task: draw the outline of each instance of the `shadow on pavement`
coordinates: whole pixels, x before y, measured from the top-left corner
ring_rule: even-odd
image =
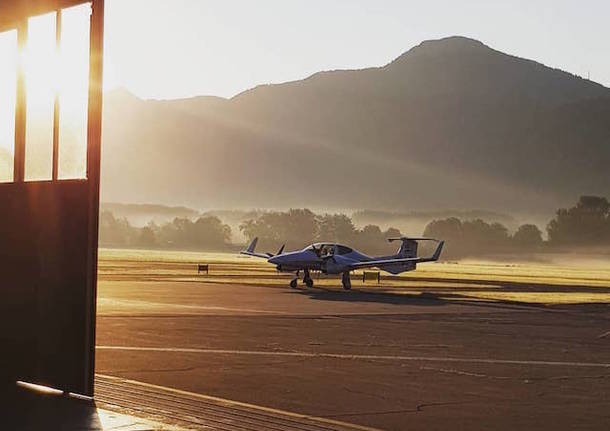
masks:
[[[381,289],[376,287],[368,288],[355,287],[348,291],[322,287],[309,288],[301,288],[287,291],[287,293],[305,295],[313,300],[326,301],[372,303],[412,306],[428,306],[463,305],[485,307],[513,308],[518,307],[528,307],[540,309],[566,309],[594,311],[598,309],[602,311],[607,310],[608,304],[604,302],[598,302],[550,304],[538,302],[531,302],[512,299],[480,299],[475,293],[481,293],[487,289],[450,286],[435,286],[433,287],[404,287],[396,288],[388,287]],[[522,293],[526,292],[537,293],[541,292],[550,293],[605,293],[610,292],[610,288],[581,286],[545,285],[532,285],[527,283],[479,281],[475,284],[493,284],[489,291]],[[466,285],[472,285],[473,281],[461,280],[451,280],[452,283],[460,282]],[[467,292],[474,292],[470,296]]]
[[[72,398],[61,395],[41,393],[14,386],[9,388],[0,389],[0,404],[1,408],[0,423],[0,429],[20,431],[61,430],[74,430],[91,431],[104,430],[98,414],[95,403],[91,401]]]

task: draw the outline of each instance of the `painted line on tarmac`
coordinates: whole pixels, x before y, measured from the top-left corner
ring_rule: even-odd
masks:
[[[228,307],[185,304],[165,303],[136,300],[121,299],[99,298],[98,301],[98,306],[112,307],[113,306],[123,306],[147,308],[161,308],[194,310],[211,311],[220,311],[231,312],[264,314],[281,315],[287,314],[283,312],[266,310]]]
[[[610,363],[555,361],[525,360],[496,359],[486,358],[467,358],[445,357],[388,355],[371,355],[349,354],[305,352],[299,351],[262,351],[242,350],[186,348],[120,346],[100,345],[95,348],[101,350],[146,352],[185,353],[228,355],[261,356],[312,358],[321,358],[363,360],[415,361],[422,362],[446,362],[469,363],[520,365],[550,366],[600,368],[610,368]]]

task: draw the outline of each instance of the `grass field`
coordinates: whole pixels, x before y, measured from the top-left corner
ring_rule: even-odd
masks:
[[[559,255],[553,257],[553,261],[517,262],[504,263],[488,261],[443,262],[423,264],[415,271],[394,276],[383,272],[380,285],[373,281],[362,282],[361,272],[353,273],[352,280],[354,289],[372,293],[421,296],[451,301],[467,300],[515,302],[541,304],[610,303],[610,263],[603,260],[594,261]],[[278,273],[273,266],[262,260],[234,254],[164,251],[100,249],[99,280],[128,281],[174,281],[251,286],[287,287],[291,274]],[[335,276],[316,275],[314,278],[317,288],[342,290],[340,279]],[[197,275],[197,263],[210,263],[210,275]]]

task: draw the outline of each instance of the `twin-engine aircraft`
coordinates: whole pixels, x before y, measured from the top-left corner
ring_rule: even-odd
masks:
[[[280,272],[294,272],[295,276],[290,282],[290,288],[296,288],[300,272],[304,272],[303,283],[308,287],[313,287],[314,283],[310,271],[320,271],[325,274],[342,274],[342,283],[345,290],[351,289],[350,271],[359,269],[373,267],[395,274],[415,270],[418,263],[438,261],[445,241],[428,238],[417,238],[401,237],[399,238],[389,238],[388,241],[402,241],[397,254],[389,256],[371,257],[349,247],[334,243],[315,243],[299,251],[284,252],[284,246],[281,247],[277,254],[254,252],[259,238],[254,238],[248,248],[240,252],[242,254],[266,259],[270,263],[275,265]],[[438,244],[434,254],[429,257],[417,257],[418,241],[432,241]]]

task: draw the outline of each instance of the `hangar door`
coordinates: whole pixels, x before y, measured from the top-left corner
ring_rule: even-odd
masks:
[[[37,383],[71,392],[92,396],[93,390],[99,189],[103,20],[103,0],[84,1],[68,0],[3,0],[0,4],[0,339],[3,353],[0,385],[14,385],[15,380]]]

